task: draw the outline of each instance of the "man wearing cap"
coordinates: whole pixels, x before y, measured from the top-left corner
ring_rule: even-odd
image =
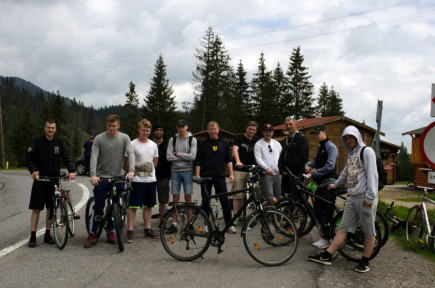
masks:
[[[315,135],[315,137],[319,143],[319,146],[314,156],[313,160],[305,164],[305,171],[308,177],[312,178],[316,184],[317,187],[316,194],[325,199],[335,204],[335,191],[326,189],[328,185],[335,182],[338,177],[336,173],[336,162],[338,155],[338,151],[336,147],[329,139],[326,134],[326,128],[322,125],[316,125],[310,133]],[[312,245],[320,249],[328,248],[331,237],[330,232],[330,227],[332,220],[334,208],[334,204],[329,204],[319,199],[314,199],[313,208],[315,214],[322,228],[323,237],[318,241],[313,243]]]
[[[154,135],[153,140],[158,146],[158,150],[159,158],[157,166],[155,168],[156,172],[157,184],[157,191],[159,206],[159,217],[160,219],[159,228],[161,228],[161,221],[164,215],[166,209],[166,205],[169,201],[169,193],[170,189],[169,185],[169,181],[171,177],[171,162],[167,161],[166,153],[168,145],[168,140],[164,136],[164,128],[161,122],[157,122],[154,126]]]
[[[308,155],[309,151],[308,142],[304,134],[298,131],[296,124],[296,119],[292,116],[290,116],[285,118],[285,129],[288,134],[283,144],[283,148],[280,156],[279,163],[279,168],[281,173],[285,172],[287,167],[295,176],[301,177],[305,172],[304,167],[308,160]],[[295,184],[287,177],[282,177],[282,183],[281,190],[283,195],[288,194],[295,195],[297,189]]]
[[[274,205],[281,196],[281,178],[280,171],[278,167],[278,163],[282,148],[280,143],[272,138],[273,134],[273,126],[270,124],[264,124],[262,130],[263,134],[263,138],[256,142],[254,149],[254,153],[257,164],[263,169],[265,170],[266,174],[260,177],[260,183],[263,196],[267,201],[267,205]]]
[[[177,129],[178,133],[171,137],[168,143],[168,146],[166,154],[167,160],[172,163],[171,168],[171,192],[173,196],[173,202],[180,202],[180,196],[181,184],[183,184],[184,198],[185,202],[192,202],[193,184],[193,161],[195,160],[197,152],[197,141],[188,130],[188,124],[186,120],[181,119],[177,121]],[[172,220],[173,222],[166,232],[168,234],[173,233],[177,231],[177,224],[174,215]]]

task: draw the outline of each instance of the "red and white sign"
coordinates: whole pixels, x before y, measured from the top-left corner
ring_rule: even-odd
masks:
[[[430,125],[426,127],[421,136],[420,141],[420,151],[423,158],[428,165],[433,169],[435,169],[435,121],[430,124]]]
[[[431,117],[435,117],[435,84],[432,84],[431,101]]]

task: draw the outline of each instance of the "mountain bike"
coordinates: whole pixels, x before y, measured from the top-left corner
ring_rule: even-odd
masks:
[[[413,243],[430,244],[435,251],[435,221],[433,222],[432,231],[431,228],[431,224],[429,219],[427,210],[425,202],[429,202],[435,205],[435,201],[431,199],[427,196],[429,190],[433,190],[433,188],[417,186],[419,189],[423,189],[424,193],[421,203],[412,207],[409,212],[407,217],[405,230],[406,232],[406,238],[408,242]]]
[[[335,204],[315,194],[296,176],[287,168],[284,177],[289,177],[296,184],[297,190],[297,202],[293,201],[284,202],[286,205],[277,206],[283,211],[289,211],[291,218],[297,224],[295,224],[298,228],[298,232],[305,229],[305,224],[309,217],[314,224],[316,226],[321,237],[324,238],[324,233],[329,232],[331,236],[335,235],[339,227],[343,213]],[[338,250],[341,255],[347,259],[356,262],[360,261],[363,253],[365,237],[360,223],[354,233],[348,233],[347,239]],[[329,231],[320,225],[311,205],[308,201],[306,195],[335,206],[335,213],[336,213]],[[382,240],[382,234],[378,225],[375,220],[375,225],[376,239],[374,248],[370,259],[373,259],[380,251]],[[336,196],[345,198],[341,194],[343,190],[336,191]]]
[[[169,255],[181,261],[189,261],[202,257],[211,244],[218,248],[217,254],[223,253],[222,246],[225,241],[225,234],[250,203],[252,202],[256,209],[247,216],[241,230],[244,246],[250,256],[257,262],[266,266],[276,266],[284,264],[291,259],[296,251],[298,244],[297,229],[289,216],[271,207],[263,207],[260,196],[258,197],[256,188],[261,170],[258,166],[250,169],[251,174],[247,179],[250,188],[209,196],[209,198],[227,197],[234,194],[247,192],[249,198],[221,231],[213,213],[210,213],[210,219],[197,202],[189,203],[181,202],[169,204],[173,207],[163,216],[163,225],[160,233],[162,245]],[[165,233],[172,223],[172,214],[176,215],[177,231],[172,234]],[[207,189],[205,184],[212,179],[208,177],[204,178],[194,178],[194,182]]]
[[[75,233],[75,220],[80,219],[80,216],[75,214],[75,210],[70,197],[70,190],[64,190],[62,185],[62,181],[69,181],[68,176],[64,173],[60,176],[54,177],[44,176],[40,176],[38,181],[42,181],[49,182],[53,184],[55,193],[53,197],[52,220],[52,228],[54,239],[58,248],[63,249],[67,243],[68,237],[68,232],[72,238]]]
[[[101,236],[103,228],[107,232],[109,232],[107,225],[111,220],[114,224],[116,239],[117,239],[118,247],[121,252],[124,250],[124,234],[123,230],[125,225],[125,219],[127,214],[129,194],[130,184],[126,182],[124,177],[120,176],[121,177],[105,178],[100,178],[100,183],[110,183],[111,187],[108,191],[108,196],[106,200],[106,204],[104,210],[96,235],[97,239]],[[91,196],[88,200],[86,205],[85,220],[87,232],[89,233],[92,219],[93,209],[95,198]],[[120,183],[124,183],[124,190],[117,193],[116,185]]]

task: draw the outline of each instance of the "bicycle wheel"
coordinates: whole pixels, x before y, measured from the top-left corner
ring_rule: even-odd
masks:
[[[68,210],[68,219],[69,223],[68,224],[68,231],[71,237],[74,237],[75,233],[75,217],[74,219],[75,214],[74,210],[70,201],[66,201]]]
[[[360,261],[363,255],[364,248],[365,238],[361,223],[359,223],[354,233],[348,233],[346,241],[342,245],[337,251],[345,258],[351,261],[358,262]],[[374,258],[379,253],[381,246],[382,238],[380,229],[377,223],[375,221],[375,234],[376,232],[375,241],[375,245],[372,253],[369,260]],[[336,216],[334,220],[333,231],[335,235],[338,230],[341,220],[344,211],[340,211]]]
[[[405,230],[406,236],[407,241],[413,244],[421,243],[423,235],[424,231],[424,216],[422,212],[421,207],[420,205],[416,205],[411,208],[409,212],[407,217]]]
[[[242,229],[243,240],[245,248],[250,256],[257,262],[266,266],[278,266],[284,264],[292,258],[296,251],[298,244],[298,235],[296,226],[288,215],[274,208],[270,208],[262,210],[258,210],[248,216]]]
[[[212,225],[209,219],[205,213],[199,206],[181,204],[167,211],[162,220],[162,227],[160,233],[160,238],[163,246],[167,253],[176,259],[183,261],[191,261],[203,255],[207,250],[210,244],[210,232],[213,230]],[[176,231],[167,230],[173,224],[173,216],[176,216]]]
[[[122,206],[117,203],[112,203],[112,215],[114,224],[115,232],[119,250],[122,252],[124,251],[124,239],[123,226],[124,226],[122,222]]]
[[[57,200],[53,208],[53,219],[52,226],[54,237],[56,244],[59,249],[63,249],[67,243],[68,235],[68,214],[66,206],[64,202],[65,201]]]
[[[85,212],[85,224],[88,235],[90,232],[91,223],[92,219],[94,201],[94,197],[90,197],[87,202]],[[101,236],[103,228],[103,222],[101,221],[97,231],[97,236],[96,234],[97,239]]]
[[[291,219],[296,226],[298,231],[298,237],[302,237],[308,234],[314,227],[314,223],[308,215],[305,208],[302,204],[286,199],[285,198],[282,202],[281,199],[275,204],[275,208],[288,215],[289,215]]]
[[[382,242],[381,240],[381,247],[385,245],[387,243],[389,236],[389,227],[388,222],[384,215],[377,211],[376,214],[376,218],[375,220],[379,227],[380,229]]]
[[[432,244],[431,245],[433,248],[435,252],[435,222],[432,229],[432,238],[431,236],[430,240]]]

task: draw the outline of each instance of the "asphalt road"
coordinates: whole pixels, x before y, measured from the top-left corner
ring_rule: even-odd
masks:
[[[347,261],[340,256],[335,259],[333,266],[329,267],[306,261],[306,255],[319,252],[310,245],[317,237],[316,231],[300,239],[298,250],[295,255],[288,263],[278,267],[265,267],[252,260],[245,250],[240,233],[232,235],[227,234],[223,253],[218,255],[216,247],[210,247],[203,258],[190,262],[181,262],[174,259],[165,252],[159,240],[142,238],[143,222],[138,218],[135,225],[135,243],[125,245],[125,251],[121,253],[116,246],[108,245],[102,237],[94,248],[88,249],[82,248],[87,237],[84,221],[84,206],[77,210],[82,219],[76,221],[76,236],[69,239],[64,250],[42,243],[42,236],[38,237],[36,248],[27,248],[27,241],[29,236],[31,211],[27,209],[32,180],[26,171],[0,171],[0,287],[167,287],[171,286],[204,287],[354,287],[418,287],[408,282],[397,282],[395,275],[385,276],[391,272],[390,265],[397,265],[397,261],[391,258],[391,252],[381,251],[379,256],[371,262],[371,271],[367,274],[358,274],[352,270],[355,264]],[[83,197],[88,195],[86,189],[92,194],[92,188],[87,177],[78,177],[76,182],[65,183],[65,188],[70,190],[75,204],[80,203]],[[419,279],[427,279],[428,286],[423,285],[419,287],[433,287],[435,266],[419,257],[414,261],[428,265],[425,273],[419,273]],[[395,246],[390,240],[385,249],[391,250],[394,256],[413,258]],[[195,185],[194,195],[200,198],[199,188]],[[158,220],[153,219],[153,229],[157,230]],[[45,220],[41,217],[38,229],[43,227]],[[389,261],[381,261],[386,252],[388,256],[383,258]],[[404,268],[405,273],[411,269]]]

